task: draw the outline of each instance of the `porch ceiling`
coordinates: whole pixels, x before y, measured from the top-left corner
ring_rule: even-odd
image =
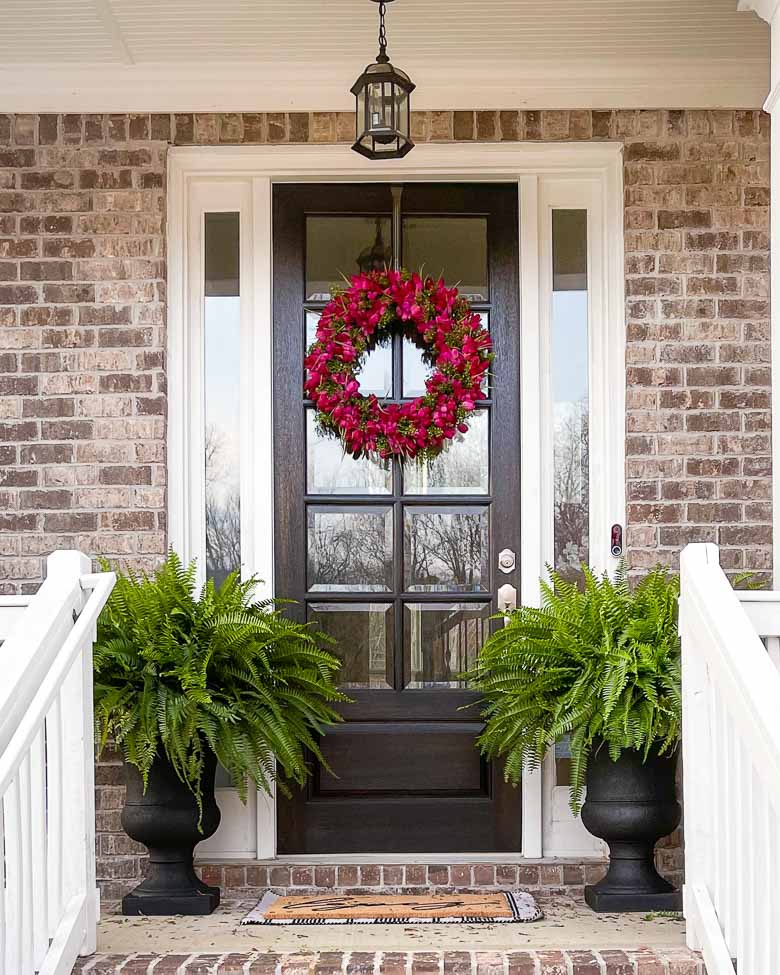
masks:
[[[4,0],[0,38],[0,110],[123,110],[165,108],[169,110],[330,109],[349,108],[348,87],[375,50],[376,8],[363,0],[52,0]],[[769,26],[752,13],[738,13],[736,0],[413,0],[399,0],[388,7],[390,54],[419,82],[415,107],[612,107],[619,105],[756,107],[768,89]]]

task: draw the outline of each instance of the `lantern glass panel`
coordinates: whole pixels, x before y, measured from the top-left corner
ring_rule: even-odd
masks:
[[[409,124],[409,97],[402,87],[394,85],[396,107],[395,112],[395,123],[397,131],[403,136],[408,138],[410,129]]]
[[[378,130],[384,127],[382,92],[382,85],[378,83],[373,83],[368,86],[368,102],[369,116],[367,129],[374,131]]]
[[[356,138],[359,139],[368,126],[368,120],[366,98],[366,87],[361,87],[356,96]]]

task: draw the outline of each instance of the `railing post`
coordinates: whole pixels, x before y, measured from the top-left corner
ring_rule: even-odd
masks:
[[[706,692],[708,681],[707,664],[698,652],[686,594],[692,576],[710,564],[719,564],[717,546],[695,544],[686,546],[681,555],[681,591],[679,607],[679,624],[681,647],[683,717],[682,754],[685,821],[685,881],[683,892],[687,945],[694,950],[701,950],[701,940],[695,921],[696,914],[690,903],[690,892],[696,883],[706,883],[708,878],[707,863],[710,829],[707,796],[711,772],[707,765],[711,747],[709,723],[709,706]]]
[[[86,947],[94,942],[94,927],[96,920],[94,908],[95,895],[94,784],[94,741],[92,723],[91,634],[89,642],[85,639],[78,657],[62,685],[60,735],[63,785],[62,806],[64,848],[62,852],[64,905],[82,890],[86,893],[82,943]],[[90,559],[78,552],[54,552],[47,560],[48,573],[74,576],[79,589],[75,612],[80,613],[87,596],[81,588],[80,579],[91,571]],[[84,674],[87,666],[91,669],[89,675]]]
[[[95,755],[93,701],[93,645],[97,637],[97,627],[95,623],[85,641],[81,658],[83,741],[82,753],[83,759],[83,788],[87,803],[84,842],[86,855],[84,860],[86,897],[85,938],[80,951],[82,955],[95,953],[96,949],[96,929],[99,918],[99,895],[96,879],[95,781],[94,772]]]
[[[21,720],[25,695],[19,693],[23,682],[26,686],[39,684],[50,665],[51,661],[73,625],[73,611],[79,612],[84,603],[84,595],[80,585],[80,576],[90,571],[90,561],[78,551],[58,551],[47,557],[47,576],[33,599],[34,611],[26,612],[23,632],[13,631],[3,645],[3,679],[0,683],[0,754],[7,745],[11,735]]]

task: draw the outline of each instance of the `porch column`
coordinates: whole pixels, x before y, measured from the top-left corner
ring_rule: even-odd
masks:
[[[763,108],[772,116],[770,131],[770,236],[771,330],[772,454],[773,560],[774,584],[777,589],[780,578],[780,471],[777,459],[780,452],[780,0],[738,0],[738,9],[753,12],[770,24],[770,91]]]

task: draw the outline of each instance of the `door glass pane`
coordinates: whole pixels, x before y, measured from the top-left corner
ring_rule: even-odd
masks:
[[[309,619],[321,630],[336,640],[336,644],[328,649],[343,662],[338,682],[344,688],[387,688],[393,686],[394,615],[392,604],[370,603],[314,603],[309,605]]]
[[[487,218],[479,216],[408,216],[403,219],[403,246],[404,263],[407,268],[437,278],[443,275],[448,285],[457,286],[461,294],[476,302],[489,301],[488,251],[487,242]]]
[[[205,247],[204,358],[206,575],[218,584],[232,571],[241,567],[239,483],[240,339],[239,258],[239,213],[209,213],[205,215],[204,238]]]
[[[577,577],[581,563],[589,561],[588,522],[589,513],[588,424],[588,292],[587,267],[587,210],[554,210],[552,216],[553,283],[552,308],[552,368],[554,455],[554,567],[568,577]]]
[[[486,591],[489,586],[489,562],[488,509],[484,507],[439,506],[435,507],[408,507],[404,511],[404,562],[405,588],[409,591]]]
[[[436,495],[487,494],[489,489],[489,434],[488,411],[481,408],[468,421],[469,431],[456,439],[438,457],[423,464],[409,463],[404,466],[403,472],[405,493]]]
[[[388,591],[392,589],[392,553],[393,537],[391,508],[365,506],[350,508],[331,506],[309,506],[307,516],[308,583],[311,591]]]
[[[341,443],[330,436],[323,436],[318,433],[314,410],[307,410],[307,491],[311,494],[331,495],[336,494],[389,494],[392,490],[392,471],[388,462],[384,464],[365,458],[356,459],[344,453]]]
[[[472,666],[489,631],[490,604],[458,603],[407,603],[404,607],[404,670],[406,677],[406,687],[415,688],[441,686],[457,688],[465,685],[456,676]]]
[[[380,397],[388,397],[392,395],[393,383],[393,365],[391,344],[387,343],[372,350],[365,359],[362,367],[357,375],[362,395],[374,394]],[[320,312],[306,311],[306,349],[315,341],[317,325],[320,316]]]
[[[332,289],[343,287],[346,278],[361,271],[379,270],[392,265],[392,237],[390,217],[370,216],[321,215],[306,217],[306,301],[327,301],[331,296]]]
[[[403,396],[409,398],[423,395],[426,391],[425,383],[432,371],[432,366],[424,361],[422,351],[409,340],[403,342]],[[489,327],[489,316],[487,312],[479,313],[479,317],[484,327]],[[486,390],[488,385],[488,375],[487,373],[481,387]]]

